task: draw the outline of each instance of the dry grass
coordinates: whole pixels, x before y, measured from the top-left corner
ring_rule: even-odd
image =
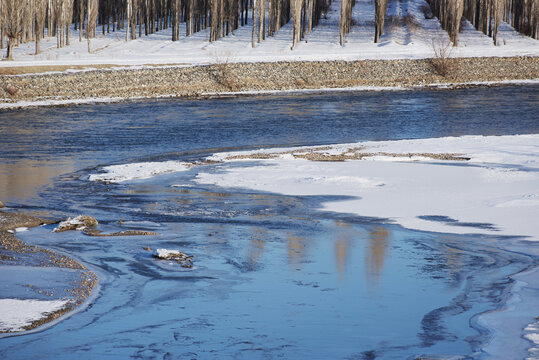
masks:
[[[221,52],[214,52],[211,54],[214,64],[208,67],[210,74],[216,82],[224,87],[229,91],[237,91],[241,88],[238,80],[238,76],[234,72],[234,68],[233,64],[234,56],[231,51],[223,51]]]
[[[86,235],[96,237],[107,237],[130,236],[155,236],[160,234],[158,233],[149,231],[137,230],[127,230],[118,232],[108,233],[103,233],[102,231],[93,229],[86,229],[82,232]]]
[[[230,91],[239,91],[240,87],[237,76],[234,73],[234,68],[231,64],[225,63],[217,63],[212,66],[212,74],[217,83],[223,86]]]
[[[339,154],[330,154],[322,152],[331,149],[327,147],[319,147],[302,150],[268,153],[255,153],[251,154],[230,156],[226,160],[259,160],[274,159],[286,154],[291,155],[295,158],[304,159],[312,161],[329,162],[340,162],[348,160],[361,160],[368,157],[382,156],[396,158],[411,158],[418,157],[427,158],[435,160],[456,161],[466,161],[471,159],[462,154],[454,153],[399,153],[377,152],[365,152],[365,147],[357,147],[348,149],[344,152]]]
[[[76,70],[97,69],[95,68],[102,69],[120,67],[120,65],[49,65],[44,66],[26,66],[4,67],[0,67],[0,75],[17,75],[38,73],[53,72],[63,72],[69,70]]]

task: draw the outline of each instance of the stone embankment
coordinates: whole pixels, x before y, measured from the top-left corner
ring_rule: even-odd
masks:
[[[409,87],[450,83],[456,86],[488,81],[521,80],[539,79],[539,57],[516,57],[500,58],[485,58],[433,59],[305,62],[238,63],[228,63],[194,66],[156,66],[140,69],[108,69],[20,75],[0,75],[0,103],[15,103],[25,101],[67,100],[97,98],[149,98],[169,96],[202,96],[207,94],[246,91],[294,90],[367,86],[382,87]]]

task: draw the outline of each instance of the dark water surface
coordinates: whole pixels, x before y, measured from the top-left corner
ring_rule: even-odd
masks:
[[[82,213],[98,217],[105,232],[140,228],[160,233],[154,237],[89,237],[79,233],[51,234],[51,227],[42,227],[20,235],[25,241],[61,251],[81,260],[99,274],[101,288],[89,307],[42,332],[0,340],[0,358],[100,359],[141,358],[170,359],[213,358],[405,359],[426,355],[434,357],[490,358],[482,348],[499,337],[510,337],[514,346],[499,358],[524,358],[529,344],[519,336],[522,323],[497,333],[482,325],[480,315],[498,310],[514,295],[511,275],[538,267],[538,256],[522,250],[527,244],[522,239],[438,234],[406,230],[385,220],[316,211],[322,202],[339,199],[325,196],[295,197],[196,185],[196,169],[120,185],[87,182],[87,177],[100,165],[138,161],[199,158],[221,149],[340,143],[364,140],[538,133],[539,86],[447,90],[272,96],[203,100],[169,100],[0,112],[0,200],[32,211],[42,210],[67,217]],[[187,270],[166,261],[157,261],[142,247],[178,249],[194,256],[196,268]]]
[[[133,159],[207,149],[246,148],[273,145],[303,145],[341,143],[365,140],[380,140],[469,135],[501,135],[539,133],[537,110],[539,99],[539,85],[520,87],[478,88],[447,91],[433,90],[350,93],[346,92],[303,95],[267,96],[205,100],[170,100],[44,108],[0,112],[0,198],[4,201],[21,201],[35,194],[29,190],[49,183],[54,176],[71,172],[90,166],[113,163]]]

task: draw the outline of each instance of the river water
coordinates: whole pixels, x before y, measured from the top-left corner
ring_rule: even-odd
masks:
[[[469,135],[507,135],[539,132],[536,110],[539,103],[539,86],[511,86],[444,91],[436,90],[265,96],[197,100],[181,99],[33,109],[0,112],[0,200],[30,212],[65,217],[83,213],[97,217],[106,232],[136,229],[155,231],[160,236],[95,238],[72,232],[51,234],[52,227],[42,227],[20,235],[23,240],[68,254],[87,264],[99,276],[100,285],[89,307],[43,331],[27,335],[0,339],[0,356],[7,359],[48,358],[152,358],[161,359],[220,358],[399,359],[423,356],[489,358],[495,353],[501,358],[525,358],[530,344],[521,337],[521,329],[537,314],[515,313],[508,329],[491,328],[496,314],[519,295],[526,306],[535,301],[518,293],[514,274],[535,272],[539,259],[524,239],[506,237],[462,236],[414,231],[402,228],[385,219],[349,216],[315,210],[323,202],[337,199],[329,196],[292,197],[195,184],[196,169],[117,185],[88,182],[88,175],[105,165],[144,161],[195,160],[218,151],[273,146],[314,145],[360,141]],[[194,256],[195,269],[182,269],[178,265],[154,259],[143,247],[177,249]],[[499,346],[510,338],[511,349]]]

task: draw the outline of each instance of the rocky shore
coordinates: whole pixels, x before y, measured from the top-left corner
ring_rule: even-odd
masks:
[[[48,223],[43,219],[18,213],[0,211],[0,266],[18,266],[38,268],[53,268],[77,270],[78,275],[74,281],[66,284],[66,292],[71,294],[72,301],[60,309],[46,314],[41,318],[34,321],[30,324],[25,326],[24,330],[30,330],[49,322],[73,310],[84,302],[91,293],[94,287],[97,283],[97,276],[83,265],[70,258],[52,251],[35,246],[26,244],[14,235],[13,230],[22,227],[33,227]],[[28,279],[27,287],[39,292],[40,294],[45,293],[53,296],[50,289],[35,287],[32,283],[32,279]]]
[[[141,69],[115,68],[80,71],[14,75],[0,75],[0,104],[14,104],[32,101],[55,101],[103,98],[125,99],[130,98],[150,98],[170,96],[179,97],[195,97],[218,93],[222,94],[237,92],[299,90],[328,88],[364,87],[411,87],[451,83],[453,87],[466,86],[479,82],[498,82],[510,80],[528,80],[539,79],[539,57],[492,57],[484,58],[343,61],[307,62],[228,63],[194,66],[154,66]]]

